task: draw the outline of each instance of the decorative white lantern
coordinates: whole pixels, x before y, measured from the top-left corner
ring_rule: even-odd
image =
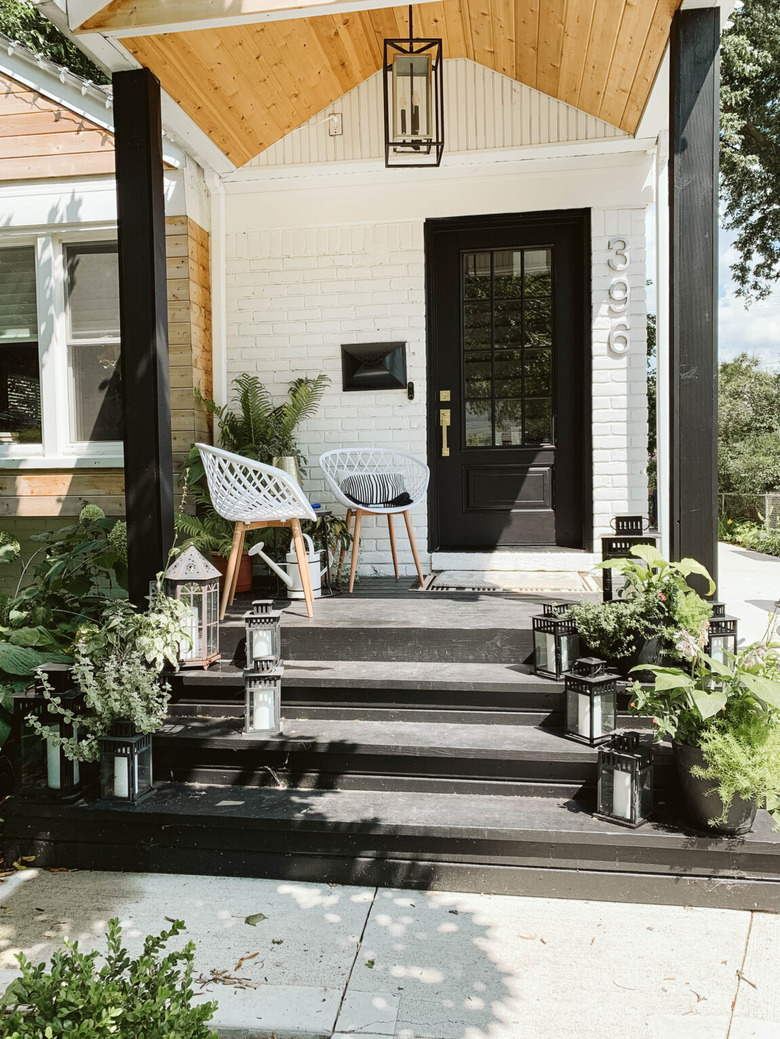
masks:
[[[252,609],[244,614],[246,642],[246,669],[252,672],[259,663],[269,662],[275,665],[279,662],[281,655],[280,619],[283,611],[273,609],[273,600],[255,600],[252,605]]]
[[[246,735],[280,735],[282,731],[281,704],[281,684],[284,668],[276,667],[269,661],[259,662],[256,669],[244,671],[245,693],[245,718],[244,731]]]
[[[219,571],[190,544],[169,567],[165,575],[165,588],[166,594],[187,604],[190,616],[189,627],[191,645],[181,645],[179,664],[183,667],[202,667],[206,669],[214,662],[220,659],[219,646]]]

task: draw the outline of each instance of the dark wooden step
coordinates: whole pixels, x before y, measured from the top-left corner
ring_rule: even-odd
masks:
[[[343,776],[362,776],[367,787],[373,777],[393,777],[397,788],[429,789],[431,780],[487,780],[499,783],[565,784],[569,788],[595,784],[597,751],[579,742],[564,738],[561,731],[532,726],[437,722],[421,724],[405,721],[330,720],[318,718],[288,720],[283,736],[271,738],[242,734],[239,719],[175,718],[154,736],[155,775],[164,779],[246,785],[297,784],[299,776],[319,776],[316,787],[341,788]],[[660,791],[673,781],[669,748],[662,744],[656,751],[655,783]]]
[[[333,883],[366,883],[429,888],[438,886],[507,893],[676,903],[780,911],[780,835],[772,832],[769,817],[760,811],[754,832],[738,839],[709,836],[691,829],[661,802],[657,821],[633,831],[592,818],[592,803],[565,799],[398,792],[197,788],[165,783],[135,809],[119,810],[106,804],[82,802],[72,806],[23,803],[13,798],[4,804],[6,860],[35,854],[37,866],[262,876]]]

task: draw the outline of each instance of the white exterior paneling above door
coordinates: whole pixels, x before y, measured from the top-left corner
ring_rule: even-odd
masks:
[[[445,154],[614,138],[627,139],[630,135],[609,124],[463,57],[445,61]],[[378,72],[246,164],[246,168],[383,158],[382,73]],[[341,115],[342,134],[332,134],[334,115]]]

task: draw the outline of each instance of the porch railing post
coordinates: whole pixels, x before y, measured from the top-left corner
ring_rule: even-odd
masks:
[[[670,89],[671,165],[670,190],[670,446],[671,450],[670,509],[671,514],[670,547],[673,560],[692,555],[705,565],[717,581],[717,338],[719,47],[720,9],[716,7],[678,10],[672,23]]]
[[[113,75],[120,295],[121,365],[124,413],[124,462],[130,598],[137,606],[143,605],[151,579],[163,568],[173,539],[173,485],[168,354],[165,227],[160,83],[146,68],[118,72]]]

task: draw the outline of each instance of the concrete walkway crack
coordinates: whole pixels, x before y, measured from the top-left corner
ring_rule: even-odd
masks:
[[[745,967],[754,917],[754,913],[751,912],[745,943],[742,961],[736,972],[737,980],[737,985],[734,998],[731,1007],[731,1012],[727,1031],[725,1039],[730,1039],[736,1011],[740,989],[743,979],[743,973]]]
[[[375,904],[379,889],[375,886],[371,899],[358,940],[354,957],[344,987],[336,1016],[334,1020],[333,1033],[339,1032],[338,1024],[357,961],[361,951],[363,939],[367,928],[370,916]]]

